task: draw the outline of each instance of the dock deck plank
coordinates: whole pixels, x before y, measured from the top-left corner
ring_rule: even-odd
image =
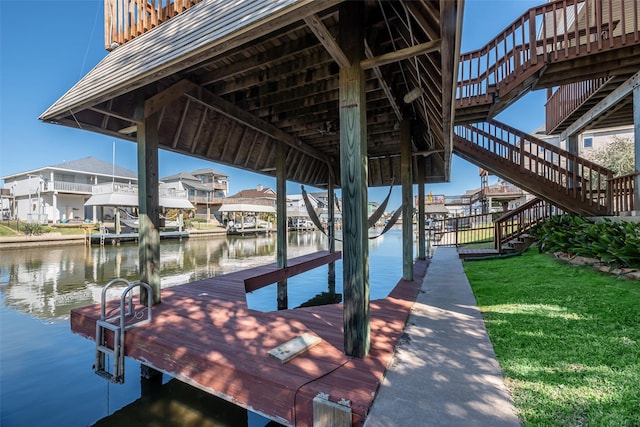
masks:
[[[399,339],[425,273],[428,262],[418,260],[414,267],[415,281],[400,280],[387,298],[371,301],[371,352],[365,359],[350,358],[343,353],[343,305],[336,304],[271,312],[253,311],[246,306],[245,283],[259,283],[251,278],[273,275],[276,267],[272,265],[258,267],[163,289],[162,303],[153,307],[153,322],[127,331],[125,338],[125,355],[199,388],[286,425],[312,425],[312,400],[319,393],[327,393],[333,403],[345,399],[351,402],[353,425],[362,425]],[[284,364],[267,354],[269,350],[302,334],[307,333],[321,337],[322,342]],[[96,305],[71,310],[71,331],[93,340],[100,307]],[[325,251],[289,260],[289,265],[318,266],[318,259],[330,260]]]

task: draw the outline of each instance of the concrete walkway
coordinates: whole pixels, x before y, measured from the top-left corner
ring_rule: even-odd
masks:
[[[413,307],[401,341],[365,423],[365,427],[416,426],[520,426],[519,421],[505,385],[480,313],[455,248],[437,248],[422,285],[421,291]]]

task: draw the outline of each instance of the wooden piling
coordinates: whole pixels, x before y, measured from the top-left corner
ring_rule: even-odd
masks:
[[[343,212],[343,276],[344,298],[344,354],[362,358],[368,354],[370,345],[369,278],[367,220],[367,150],[365,76],[359,62],[364,53],[363,28],[363,2],[347,2],[340,5],[340,46],[351,62],[351,66],[341,67],[339,75],[340,141]]]

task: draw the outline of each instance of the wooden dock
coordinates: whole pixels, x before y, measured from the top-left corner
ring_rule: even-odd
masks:
[[[343,305],[337,304],[271,312],[262,312],[248,309],[245,297],[246,291],[260,288],[284,275],[288,277],[337,259],[341,255],[320,252],[288,260],[288,269],[278,269],[275,264],[249,269],[165,289],[162,294],[162,303],[153,307],[153,322],[126,332],[125,355],[198,388],[286,425],[306,426],[313,424],[313,399],[319,394],[327,394],[331,402],[347,402],[352,412],[352,425],[358,426],[363,424],[386,368],[390,361],[427,268],[428,262],[419,260],[414,264],[414,281],[400,280],[386,299],[371,300],[371,351],[365,359],[350,358],[343,353]],[[304,333],[322,338],[319,344],[284,364],[267,354],[269,350]],[[95,339],[95,324],[100,312],[99,305],[71,310],[71,331],[90,339]]]
[[[113,233],[94,233],[89,235],[90,243],[101,244],[116,244],[124,242],[137,242],[139,239],[139,232],[128,232],[119,234]],[[170,239],[180,239],[189,237],[189,232],[185,231],[160,231],[159,236],[161,240]]]

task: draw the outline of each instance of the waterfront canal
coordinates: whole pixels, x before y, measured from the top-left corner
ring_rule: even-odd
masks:
[[[147,393],[147,386],[139,377],[139,363],[126,359],[126,384],[111,384],[93,373],[95,347],[93,342],[70,333],[69,315],[70,309],[99,302],[101,286],[116,277],[138,280],[138,249],[134,243],[118,246],[59,246],[4,250],[0,252],[0,423],[3,427],[24,426],[199,426],[265,426],[268,420],[222,401],[164,375],[163,385]],[[276,235],[267,236],[238,238],[228,237],[193,238],[182,241],[163,241],[161,245],[161,279],[163,288],[246,268],[275,262]],[[382,237],[370,241],[370,278],[372,299],[385,297],[402,275],[402,242],[400,230],[391,230]],[[288,280],[289,307],[295,307],[328,290],[327,267],[324,266]],[[327,238],[319,232],[289,232],[288,237],[288,257],[328,249]],[[276,309],[276,285],[247,294],[248,308],[265,311]],[[335,293],[342,294],[342,262],[336,262]]]

